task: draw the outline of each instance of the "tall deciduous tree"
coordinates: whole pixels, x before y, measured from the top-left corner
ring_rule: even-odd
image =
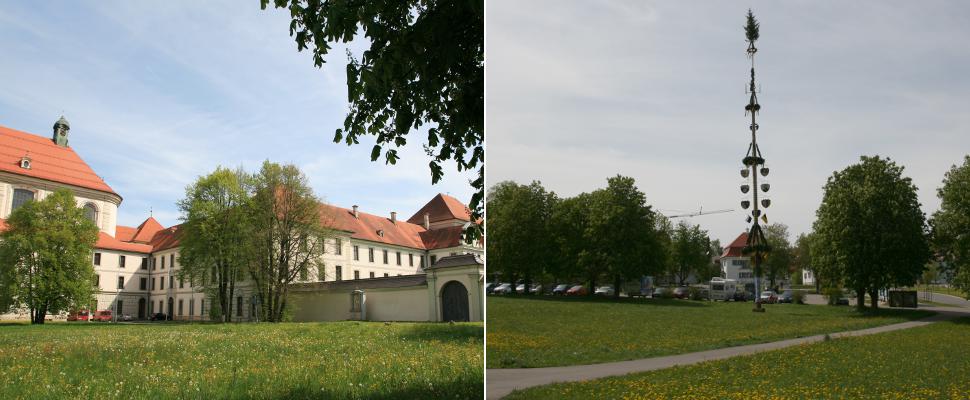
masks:
[[[864,308],[864,294],[870,294],[874,310],[878,305],[878,290],[892,286],[909,286],[916,282],[930,256],[926,233],[926,221],[917,198],[916,189],[910,178],[903,176],[903,168],[887,158],[862,156],[860,162],[835,173],[829,178],[824,188],[825,192],[813,226],[816,238],[812,242],[812,258],[826,280],[840,280],[857,292],[857,307]]]
[[[674,229],[673,234],[671,251],[673,261],[670,272],[681,286],[685,285],[691,274],[695,274],[699,280],[710,278],[710,263],[709,253],[710,249],[710,240],[706,231],[702,230],[699,225],[693,225],[681,220]]]
[[[259,172],[253,178],[253,196],[249,209],[254,225],[252,240],[253,262],[249,269],[256,292],[261,300],[259,309],[264,321],[281,322],[285,315],[289,285],[312,270],[319,270],[325,250],[325,241],[334,235],[328,227],[333,225],[334,216],[322,213],[319,200],[314,194],[305,175],[294,165],[282,165],[266,161]]]
[[[15,307],[28,307],[32,324],[43,324],[48,313],[56,313],[81,307],[92,300],[94,273],[91,257],[98,235],[98,229],[94,223],[84,216],[84,211],[78,207],[73,194],[65,189],[59,189],[42,200],[28,202],[12,212],[7,221],[7,230],[0,234],[0,304],[6,310]]]
[[[812,272],[816,288],[816,292],[818,292],[820,287],[820,280],[813,264],[811,248],[812,234],[800,233],[796,240],[792,252],[792,262],[800,276],[801,274],[801,270],[807,270]]]
[[[655,229],[656,217],[650,206],[646,204],[646,196],[636,186],[633,178],[618,175],[608,179],[608,186],[591,194],[588,231],[586,237],[592,262],[601,264],[614,281],[614,296],[618,296],[623,282],[659,272],[661,266],[659,262],[662,249]],[[590,293],[595,290],[591,282]]]
[[[554,257],[554,267],[551,273],[558,281],[580,278],[595,282],[603,271],[602,265],[591,262],[586,237],[589,229],[589,213],[591,197],[588,193],[582,193],[576,196],[556,201],[550,221],[550,232],[556,253]]]
[[[772,249],[772,251],[763,263],[764,271],[770,282],[770,286],[774,287],[778,278],[790,275],[792,264],[792,247],[790,242],[788,226],[782,223],[773,223],[765,227],[765,237]]]
[[[527,288],[541,274],[545,273],[550,266],[554,255],[554,246],[539,244],[549,240],[550,217],[556,199],[554,193],[548,192],[543,188],[540,182],[535,181],[528,185],[522,185],[509,181],[497,183],[491,188],[488,206],[491,220],[489,224],[489,238],[486,243],[490,266],[500,271],[513,283],[518,277],[523,279]]]
[[[935,249],[944,260],[949,273],[953,276],[952,283],[970,296],[970,155],[968,155],[961,166],[953,165],[945,175],[942,187],[938,188],[937,195],[941,200],[940,210],[934,213],[931,220],[933,244]]]
[[[226,322],[231,321],[237,284],[246,278],[247,267],[255,255],[252,241],[254,236],[253,221],[248,210],[251,199],[249,188],[252,178],[240,169],[234,171],[220,167],[210,174],[202,177],[186,189],[185,197],[177,203],[183,219],[180,236],[180,264],[179,277],[191,281],[193,286],[202,288],[212,298],[216,300],[209,312],[212,319],[220,318]]]
[[[369,49],[359,56],[348,53],[347,80],[350,109],[342,127],[336,130],[334,141],[354,145],[364,136],[376,136],[376,142],[370,155],[373,162],[383,155],[386,163],[393,164],[399,159],[397,148],[405,145],[410,132],[429,124],[424,150],[432,158],[429,164],[433,184],[443,177],[442,163],[453,159],[459,171],[478,169],[478,177],[470,183],[476,191],[469,203],[475,221],[481,216],[484,184],[484,1],[409,0],[389,2],[375,1],[273,0],[275,7],[288,9],[292,17],[290,30],[299,50],[311,49],[316,67],[322,67],[333,42],[349,42],[362,33],[369,42]],[[265,9],[270,0],[261,0],[261,7]]]

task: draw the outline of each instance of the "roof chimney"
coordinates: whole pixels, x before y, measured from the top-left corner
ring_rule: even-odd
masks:
[[[393,211],[390,214],[390,219],[392,223],[396,224],[396,219],[397,213]]]
[[[352,206],[353,212],[353,214],[355,218],[359,218],[358,207],[358,205],[354,205]]]
[[[426,212],[424,215],[424,228],[426,229],[430,229],[430,220],[429,213]]]

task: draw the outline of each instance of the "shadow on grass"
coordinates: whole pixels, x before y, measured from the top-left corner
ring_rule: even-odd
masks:
[[[410,326],[401,330],[397,335],[401,338],[408,341],[432,341],[447,342],[466,343],[474,341],[484,342],[484,327],[480,324],[458,323],[454,324],[446,323],[437,323],[439,324],[417,325]]]
[[[705,307],[710,305],[708,301],[700,301],[676,299],[659,299],[636,297],[638,298],[622,297],[618,298],[598,296],[563,296],[541,295],[519,295],[510,294],[506,295],[490,295],[490,298],[500,298],[555,302],[574,303],[600,303],[623,304],[635,304],[655,306]]]

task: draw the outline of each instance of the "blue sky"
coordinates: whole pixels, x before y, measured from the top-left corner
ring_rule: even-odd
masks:
[[[582,2],[489,0],[486,14],[488,185],[504,180],[538,181],[564,197],[606,186],[607,177],[621,174],[634,177],[652,205],[666,215],[699,209],[735,209],[728,213],[691,218],[726,245],[748,226],[740,209],[740,162],[751,138],[744,109],[750,62],[745,56],[744,15],[750,6],[762,24],[756,63],[761,105],[759,143],[770,168],[772,206],[767,211],[770,222],[788,223],[793,236],[811,229],[827,177],[867,155],[888,156],[905,166],[905,174],[913,179],[927,216],[940,207],[936,192],[946,171],[970,152],[970,3],[953,1],[596,1]]]
[[[318,196],[332,204],[344,207],[358,204],[362,211],[386,216],[393,210],[407,218],[440,191],[467,202],[472,192],[467,183],[471,175],[461,175],[449,163],[444,181],[432,186],[422,145],[424,134],[413,134],[396,167],[368,161],[373,139],[352,147],[332,142],[333,133],[346,116],[345,47],[336,46],[323,70],[314,67],[309,52],[299,53],[288,32],[289,14],[284,10],[260,10],[258,1],[81,2],[21,2],[5,4],[0,11],[0,47],[3,51],[0,73],[4,77],[0,100],[0,125],[45,136],[62,112],[71,123],[70,145],[124,199],[119,211],[119,225],[137,225],[149,215],[149,208],[166,227],[180,222],[175,202],[183,196],[186,185],[220,165],[256,171],[263,160],[295,163],[307,174]],[[362,43],[354,43],[350,49],[360,55]]]

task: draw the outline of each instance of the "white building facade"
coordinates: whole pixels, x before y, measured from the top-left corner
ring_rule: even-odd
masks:
[[[151,216],[136,227],[117,225],[117,210],[123,200],[68,145],[69,123],[62,117],[55,123],[53,137],[49,138],[0,126],[0,230],[12,211],[27,201],[42,199],[56,189],[67,188],[75,194],[79,205],[101,230],[91,259],[96,275],[96,304],[91,305],[91,310],[112,310],[117,315],[128,315],[135,319],[147,319],[156,313],[164,313],[169,320],[208,320],[211,302],[202,291],[179,277],[179,225],[166,228]],[[356,286],[376,291],[369,304],[378,308],[378,292],[394,287],[401,291],[408,287],[422,292],[420,298],[430,302],[419,306],[420,312],[401,312],[398,319],[389,313],[374,312],[384,318],[395,320],[443,320],[435,302],[441,300],[435,277],[440,272],[431,266],[448,257],[448,271],[461,270],[459,281],[468,297],[466,314],[470,320],[484,320],[476,293],[480,293],[484,274],[483,249],[480,243],[466,244],[462,236],[465,227],[472,223],[468,210],[458,199],[439,193],[406,221],[399,220],[395,211],[386,216],[364,213],[354,206],[350,209],[321,204],[325,220],[338,234],[326,244],[323,267],[299,278],[302,283],[320,283],[315,290],[341,292]],[[250,321],[255,315],[252,294],[242,282],[230,313],[236,321]],[[313,307],[346,308],[346,300],[340,304],[314,303]],[[331,314],[304,309],[302,315],[322,317]],[[302,285],[302,294],[312,290],[313,286]],[[467,265],[455,267],[456,258]],[[475,274],[482,276],[476,280],[468,277]],[[457,298],[449,288],[450,299]],[[410,292],[406,297],[419,298]],[[466,254],[473,257],[451,257]],[[400,301],[395,295],[389,301]]]

